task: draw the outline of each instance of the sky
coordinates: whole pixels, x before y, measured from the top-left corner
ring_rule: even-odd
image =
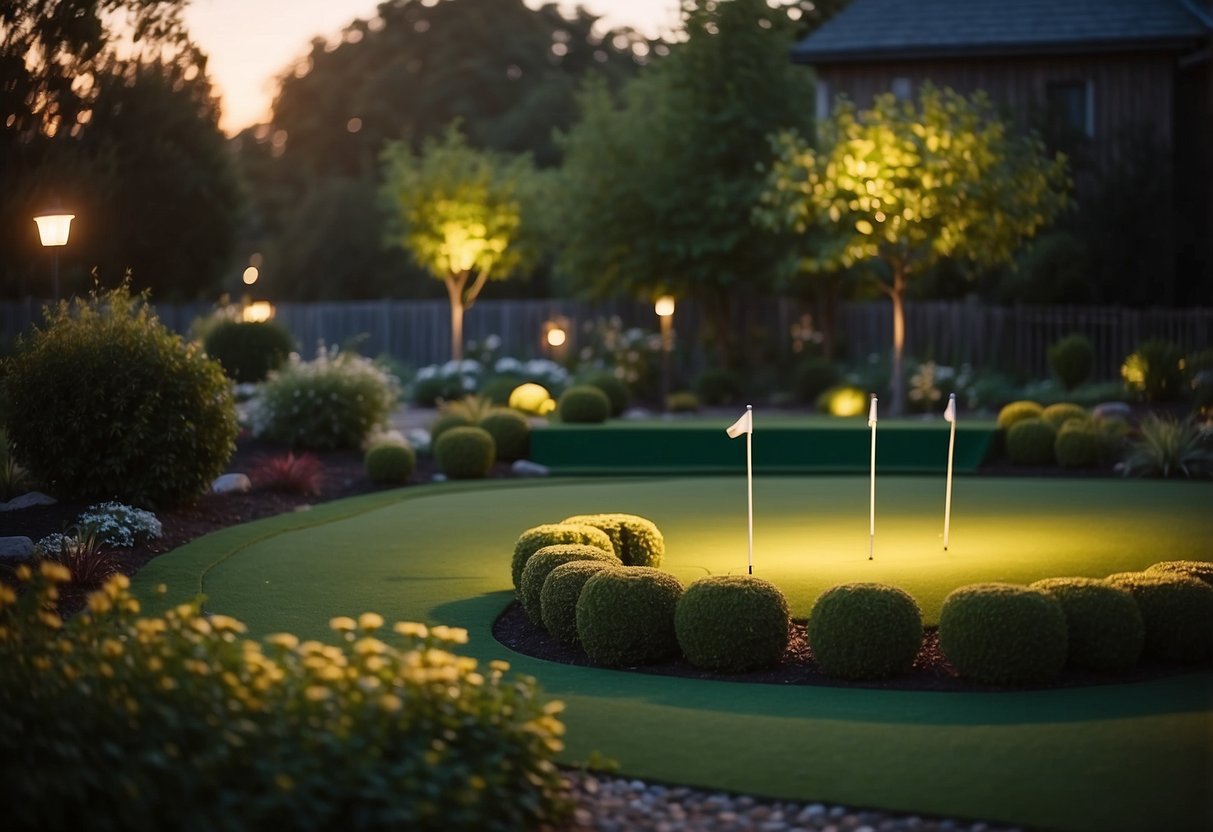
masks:
[[[223,101],[221,127],[230,135],[247,126],[267,120],[275,89],[274,78],[295,60],[306,54],[314,36],[336,36],[353,19],[373,17],[381,0],[192,0],[184,14],[194,40],[209,55],[208,72]],[[579,2],[559,2],[564,7],[582,6],[601,17],[608,26],[630,26],[652,37],[677,26],[679,0],[583,0]],[[538,7],[547,0],[524,0],[528,6]]]

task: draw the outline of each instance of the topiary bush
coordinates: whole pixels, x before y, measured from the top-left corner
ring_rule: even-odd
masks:
[[[603,530],[609,538],[616,554],[625,566],[640,566],[659,567],[665,554],[664,536],[652,521],[634,514],[609,514],[577,515],[564,519],[560,523],[587,525]]]
[[[1047,357],[1050,368],[1065,390],[1073,390],[1091,377],[1095,360],[1095,352],[1091,341],[1082,334],[1075,333],[1064,337],[1055,343],[1049,348]]]
[[[1054,443],[1054,456],[1058,464],[1066,468],[1080,468],[1093,467],[1100,462],[1103,445],[1099,428],[1092,421],[1074,419],[1064,423],[1058,431]]]
[[[1067,667],[1096,672],[1122,672],[1135,667],[1142,653],[1145,629],[1141,613],[1132,595],[1125,589],[1105,581],[1088,578],[1051,578],[1032,583],[1030,587],[1048,592],[1060,603],[1067,622]]]
[[[698,396],[694,392],[688,391],[676,391],[667,396],[665,404],[667,410],[671,413],[692,413],[700,410],[700,401]]]
[[[294,338],[285,327],[272,321],[248,322],[224,319],[209,330],[203,342],[203,348],[208,355],[220,363],[228,377],[239,383],[253,383],[263,381],[270,371],[279,369],[295,349]]]
[[[1145,628],[1144,656],[1163,663],[1189,665],[1205,663],[1213,659],[1213,587],[1196,578],[1161,571],[1147,572],[1119,573],[1109,576],[1108,581],[1131,592],[1141,612]]]
[[[1016,465],[1051,465],[1055,462],[1054,449],[1057,433],[1052,425],[1040,418],[1028,418],[1015,422],[1006,432],[1006,451],[1011,462]]]
[[[1198,579],[1213,586],[1213,563],[1202,561],[1168,561],[1156,563],[1147,568],[1146,572],[1151,573],[1177,574]]]
[[[589,385],[574,385],[565,391],[558,400],[556,411],[561,421],[568,423],[578,423],[585,424],[605,422],[610,414],[610,400],[599,388]]]
[[[507,407],[494,407],[478,421],[477,426],[485,430],[493,437],[498,459],[508,461],[527,458],[529,452],[530,426],[525,416],[518,412]]]
[[[1048,406],[1043,409],[1040,417],[1058,430],[1069,421],[1076,420],[1084,421],[1089,419],[1089,414],[1087,410],[1079,405],[1071,403],[1056,403]]]
[[[816,407],[819,412],[826,413],[833,416],[845,417],[865,415],[868,411],[870,399],[869,394],[863,389],[853,385],[840,385],[828,389],[819,396],[816,403]]]
[[[923,636],[921,613],[915,600],[906,592],[896,587],[875,583],[848,583],[831,588],[818,598],[811,611],[808,623],[808,639],[816,661],[827,675],[855,680],[884,678],[909,672],[920,648]]]
[[[508,406],[523,413],[540,416],[546,416],[556,410],[556,402],[552,399],[548,389],[536,383],[529,382],[520,385],[509,394]]]
[[[1005,431],[1018,422],[1030,418],[1042,418],[1043,408],[1038,402],[1023,400],[1010,402],[1000,409],[997,419],[997,426]]]
[[[434,445],[434,456],[440,470],[450,479],[477,479],[486,477],[491,469],[496,459],[495,443],[492,436],[480,427],[455,427],[443,433]]]
[[[615,554],[615,550],[609,537],[600,529],[586,525],[564,524],[544,524],[526,530],[520,535],[515,543],[511,564],[511,577],[515,591],[519,591],[523,571],[528,560],[535,552],[544,547],[559,544],[584,544],[593,546],[608,554]]]
[[[587,580],[579,597],[576,613],[578,637],[588,656],[596,663],[609,666],[635,666],[668,658],[679,652],[674,622],[676,605],[684,589],[674,576],[650,567],[622,567],[602,571]]]
[[[573,646],[578,644],[576,617],[576,609],[582,588],[588,579],[603,569],[613,568],[606,562],[601,560],[585,560],[566,563],[556,566],[545,579],[540,595],[541,618],[544,627],[553,638],[562,644]]]
[[[750,576],[709,576],[693,582],[680,597],[676,606],[674,623],[678,644],[688,661],[698,667],[726,673],[741,672],[773,664],[781,660],[789,640],[789,607],[781,591],[770,582]]]
[[[710,406],[715,406],[733,403],[739,399],[741,385],[736,375],[730,371],[720,368],[708,368],[701,372],[697,377],[694,385],[695,391],[703,403]]]
[[[537,625],[542,625],[541,593],[546,579],[553,569],[560,565],[577,561],[598,561],[610,566],[623,566],[618,558],[612,553],[605,552],[597,547],[585,544],[555,544],[538,549],[527,561],[521,576],[519,588],[519,600],[529,619]]]
[[[439,412],[429,426],[431,446],[448,430],[458,427],[471,427],[476,425],[475,421],[464,412],[443,410]]]
[[[405,484],[416,468],[416,454],[410,446],[397,442],[383,442],[370,448],[364,458],[364,466],[369,479],[376,484],[387,485],[400,485]]]
[[[626,383],[610,371],[599,371],[586,376],[582,383],[599,389],[607,396],[610,406],[610,417],[617,417],[626,411],[631,402],[632,394]]]
[[[1122,365],[1121,375],[1127,390],[1141,401],[1152,402],[1174,401],[1180,399],[1186,391],[1186,384],[1184,368],[1185,356],[1181,348],[1174,343],[1159,339],[1153,339],[1140,344],[1135,352],[1128,356]]]
[[[842,375],[833,362],[823,358],[813,357],[805,360],[796,367],[794,374],[794,394],[798,402],[815,403],[823,392],[842,383]]]
[[[960,587],[944,598],[939,624],[940,644],[946,658],[962,677],[987,684],[1010,685],[1045,683],[1055,678],[1066,665],[1068,632],[1066,618],[1060,602],[1049,593],[1043,590],[1002,583],[984,583]]]
[[[163,326],[146,304],[146,296],[132,297],[125,287],[45,308],[45,325],[18,339],[16,353],[6,361],[0,379],[0,400],[14,458],[39,483],[60,498],[73,500],[114,499],[131,504],[160,507],[186,503],[206,491],[231,458],[238,429],[230,385],[219,364]]]

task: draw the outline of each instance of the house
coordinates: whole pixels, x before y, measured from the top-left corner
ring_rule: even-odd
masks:
[[[819,119],[825,117],[840,94],[864,108],[881,92],[908,99],[926,81],[967,94],[982,89],[1010,121],[1039,130],[1051,145],[1071,155],[1081,198],[1089,178],[1128,165],[1134,148],[1149,144],[1151,167],[1168,186],[1174,215],[1171,232],[1174,259],[1167,268],[1182,275],[1158,296],[1165,302],[1213,302],[1213,73],[1213,0],[856,0],[792,48],[792,61],[812,67],[818,79],[816,108]],[[1195,294],[1184,288],[1194,281]]]

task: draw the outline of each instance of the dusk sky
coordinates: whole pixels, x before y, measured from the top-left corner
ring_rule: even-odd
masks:
[[[354,19],[373,17],[381,0],[196,0],[188,5],[185,16],[193,37],[210,57],[209,73],[223,99],[222,128],[231,135],[246,126],[266,120],[275,90],[275,78],[294,60],[305,55],[314,36],[333,36]],[[603,17],[609,26],[631,26],[652,36],[677,26],[679,0],[583,0],[579,2],[563,2],[559,5],[570,8],[580,5]],[[547,0],[525,0],[528,6],[539,7]]]

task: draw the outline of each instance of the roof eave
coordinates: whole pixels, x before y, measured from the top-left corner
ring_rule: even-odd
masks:
[[[867,49],[852,49],[804,54],[795,47],[789,51],[793,63],[813,66],[880,61],[907,61],[975,57],[993,58],[1087,54],[1126,52],[1187,52],[1207,43],[1207,39],[1190,37],[1135,41],[1084,42],[1010,45],[1006,44],[942,46],[908,46]]]

